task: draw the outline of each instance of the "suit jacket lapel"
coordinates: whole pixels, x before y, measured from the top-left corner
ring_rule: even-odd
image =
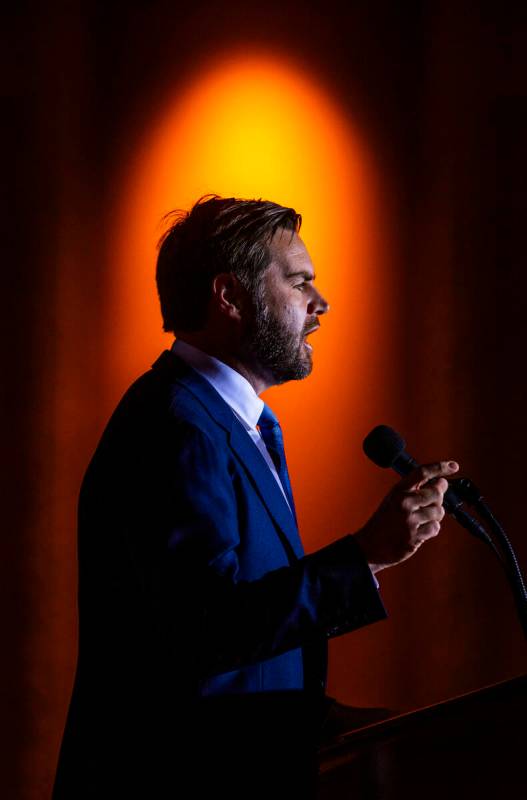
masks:
[[[294,517],[276,481],[263,457],[246,431],[235,418],[231,431],[230,442],[232,448],[251,477],[254,488],[260,496],[277,525],[285,535],[297,558],[301,558],[304,554],[302,545]]]
[[[295,520],[283,495],[262,455],[228,405],[208,381],[169,350],[164,352],[153,366],[157,368],[162,367],[168,368],[172,371],[177,382],[185,386],[200,402],[211,417],[228,432],[230,446],[250,477],[254,488],[262,500],[281,533],[287,539],[286,551],[291,547],[296,558],[301,558],[304,553]]]

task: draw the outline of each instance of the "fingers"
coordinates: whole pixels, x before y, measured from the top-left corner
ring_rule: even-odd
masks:
[[[443,497],[449,487],[448,481],[443,477],[435,478],[422,486],[417,492],[423,501],[420,505],[428,505],[437,502],[442,502]]]
[[[445,494],[449,487],[448,481],[442,477],[433,479],[416,491],[407,494],[414,499],[415,508],[427,506],[436,504],[441,505]]]
[[[422,507],[415,511],[411,516],[412,520],[418,527],[432,521],[441,522],[445,515],[445,511],[442,505],[433,504],[425,507]]]
[[[417,547],[427,539],[437,535],[440,531],[441,523],[445,515],[445,511],[443,507],[440,503],[434,503],[426,506],[418,506],[411,512],[406,511],[406,524],[413,544]]]
[[[413,512],[420,508],[435,505],[442,506],[444,495],[448,488],[448,482],[443,478],[434,479],[434,480],[420,489],[413,491],[405,492],[401,505],[402,509],[408,512]]]
[[[446,478],[458,471],[459,465],[454,461],[443,461],[432,464],[422,465],[414,470],[400,482],[401,487],[411,490],[419,489],[424,485],[433,480],[439,478]]]
[[[420,546],[423,542],[432,537],[437,536],[440,531],[440,522],[435,520],[434,521],[428,522],[418,527],[415,538],[417,545]]]
[[[441,474],[430,478],[424,483],[420,483],[426,476],[438,471],[443,473],[445,466],[448,474],[457,470],[457,463],[453,466],[448,462],[444,462],[434,465],[427,465],[415,471],[413,476],[409,476],[414,486],[417,479],[419,487],[405,492],[399,506],[406,517],[408,528],[415,550],[426,540],[438,534],[445,514],[445,510],[442,505],[445,492],[448,488],[448,480]]]
[[[374,572],[405,560],[413,555],[426,540],[436,536],[439,532],[444,515],[443,500],[449,485],[447,478],[459,470],[457,462],[444,461],[421,466],[397,483],[383,501],[374,515],[357,535],[368,562]]]

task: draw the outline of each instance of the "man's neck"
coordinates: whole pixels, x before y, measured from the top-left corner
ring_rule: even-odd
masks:
[[[253,365],[249,364],[247,359],[243,359],[230,348],[226,346],[220,341],[213,340],[211,336],[205,335],[201,332],[187,332],[177,335],[177,338],[226,364],[244,377],[251,385],[258,396],[265,390],[274,384],[271,375],[257,365]]]

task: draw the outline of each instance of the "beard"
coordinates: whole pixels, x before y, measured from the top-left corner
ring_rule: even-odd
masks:
[[[254,302],[254,313],[246,331],[246,347],[252,361],[272,376],[274,383],[280,384],[290,380],[299,380],[305,378],[311,373],[313,366],[311,351],[304,344],[304,338],[307,332],[317,325],[318,321],[315,315],[307,319],[301,332],[291,330],[284,321],[271,311],[261,298],[256,298]]]

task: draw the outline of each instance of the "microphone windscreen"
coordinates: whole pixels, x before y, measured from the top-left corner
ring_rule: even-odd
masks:
[[[390,468],[399,456],[405,449],[406,443],[402,437],[391,427],[384,425],[378,425],[365,438],[363,444],[363,449],[367,457],[371,460],[378,466],[384,468]]]

